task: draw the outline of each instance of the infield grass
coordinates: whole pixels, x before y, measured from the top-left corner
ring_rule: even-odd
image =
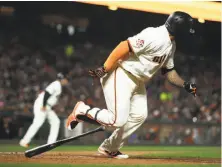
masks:
[[[74,165],[68,164],[0,164],[0,167],[31,167],[29,166],[34,167],[41,167],[45,166],[50,167],[92,167],[92,165],[86,165],[78,164]],[[200,165],[197,164],[193,165],[171,164],[169,165],[128,165],[126,166],[135,167],[220,167],[220,165],[218,164],[214,164],[216,165],[212,164]],[[93,167],[125,167],[125,165],[97,165],[93,164]]]
[[[139,156],[137,157],[144,158],[171,158],[169,159],[178,158],[217,158],[217,159],[221,157],[221,154],[220,147],[211,147],[189,146],[125,146],[121,151],[125,152],[125,151],[130,154],[130,152],[134,152],[133,156],[131,157],[136,157],[138,156],[134,153],[140,152]],[[0,162],[0,167],[41,167],[45,166],[50,167],[92,167],[90,166],[97,167],[123,167],[127,165],[123,165],[101,164],[103,165],[95,164],[90,165],[76,164],[30,164],[32,163],[24,164],[16,164],[12,162],[6,163],[4,163],[4,164]],[[169,164],[141,165],[128,165],[126,166],[135,167],[220,167],[220,164],[202,164],[200,161],[200,164],[192,164],[187,165],[177,164],[173,164],[167,165]],[[55,151],[60,152],[85,151],[91,151],[96,152],[98,147],[99,146],[75,146],[69,145],[71,146],[62,146],[55,149],[51,151]],[[25,149],[17,145],[0,145],[0,152],[23,152],[28,149],[26,149]],[[36,146],[33,146],[29,148],[30,149]]]
[[[152,158],[150,157],[158,158],[156,157],[165,158],[173,158],[171,157],[180,158],[220,158],[221,156],[221,152],[220,147],[212,147],[192,146],[126,146],[120,151],[125,151],[129,152],[131,151],[136,152],[134,151],[139,151],[150,152],[141,156],[143,157],[147,157]],[[98,146],[75,146],[69,145],[71,146],[62,146],[57,148],[51,151],[64,151],[68,152],[75,151],[97,151]],[[0,145],[0,152],[23,152],[28,149],[26,149],[25,149],[17,145]],[[33,146],[29,148],[30,149],[36,146]]]

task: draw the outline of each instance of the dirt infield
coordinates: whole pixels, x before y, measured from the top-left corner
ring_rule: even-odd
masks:
[[[148,154],[150,153],[155,154],[155,152],[151,151],[141,152],[143,151],[137,152],[133,152],[131,151],[126,153],[130,155],[130,159],[126,160],[120,160],[102,157],[96,153],[91,151],[81,151],[83,152],[77,151],[79,152],[51,152],[36,156],[32,158],[28,158],[24,157],[24,153],[20,152],[1,152],[0,155],[0,162],[3,163],[25,163],[58,164],[111,164],[126,165],[147,164],[220,164],[220,159],[218,158],[202,159],[204,158],[179,158],[175,159],[167,158],[146,158],[140,155]]]

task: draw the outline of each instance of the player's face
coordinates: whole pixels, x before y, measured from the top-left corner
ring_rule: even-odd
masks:
[[[68,80],[66,79],[62,79],[61,82],[62,85],[64,86],[68,84]]]

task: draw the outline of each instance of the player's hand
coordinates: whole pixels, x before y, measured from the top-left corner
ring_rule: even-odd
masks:
[[[194,97],[196,97],[196,93],[197,87],[196,89],[196,84],[189,82],[184,82],[184,88],[187,92],[191,93]]]
[[[41,109],[42,111],[46,111],[46,107],[44,105]]]
[[[89,70],[88,72],[90,76],[95,77],[101,78],[107,74],[107,72],[104,67],[100,67],[94,70]]]

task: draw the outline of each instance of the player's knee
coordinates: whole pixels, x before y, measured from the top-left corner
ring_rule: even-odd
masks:
[[[116,127],[120,127],[124,126],[127,122],[127,118],[119,118],[121,119],[117,119],[115,125]]]
[[[141,124],[142,123],[147,119],[148,113],[146,112],[145,112],[138,114],[138,113],[130,117],[130,120],[134,121],[132,122],[137,122]]]
[[[139,120],[139,122],[143,123],[147,118],[148,117],[148,113],[147,112],[143,112],[145,113],[139,115],[137,119]]]
[[[148,116],[148,112],[147,111],[143,113],[142,116],[141,116],[144,121],[146,120]]]

